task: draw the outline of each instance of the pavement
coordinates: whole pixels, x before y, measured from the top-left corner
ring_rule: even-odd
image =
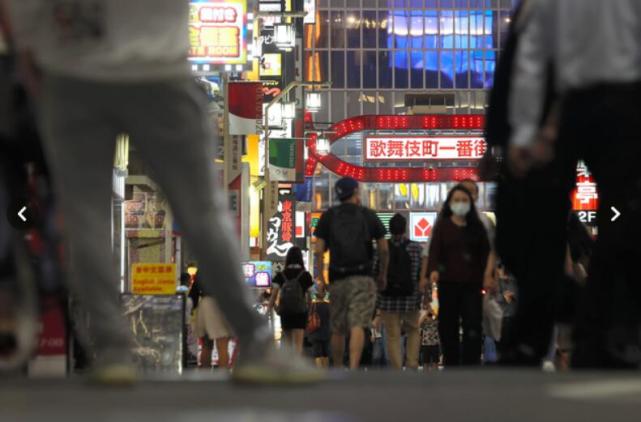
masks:
[[[509,422],[550,421],[576,422],[597,421],[610,422],[639,420],[641,413],[641,373],[584,373],[548,374],[532,371],[480,369],[476,370],[421,373],[363,372],[358,373],[332,372],[328,381],[314,386],[298,387],[252,387],[233,385],[221,376],[188,373],[182,376],[158,375],[148,377],[135,386],[127,388],[111,388],[92,386],[80,377],[63,380],[32,380],[0,377],[0,422],[46,422],[55,421],[112,422],[167,422],[242,421],[261,422],[284,421],[321,422],[384,421],[468,421]]]

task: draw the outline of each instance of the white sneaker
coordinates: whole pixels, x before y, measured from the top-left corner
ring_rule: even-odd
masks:
[[[308,384],[317,383],[323,381],[327,378],[327,372],[317,368],[305,359],[293,352],[286,350],[276,350],[273,346],[269,346],[266,351],[264,357],[245,361],[240,360],[238,364],[232,373],[232,380],[239,383],[250,384]]]

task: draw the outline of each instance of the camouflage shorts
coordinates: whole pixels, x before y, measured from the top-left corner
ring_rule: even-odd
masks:
[[[330,287],[330,314],[332,333],[346,336],[352,327],[369,327],[373,318],[376,304],[377,290],[375,282],[371,277],[357,275],[359,276],[349,276],[343,279],[335,281]]]

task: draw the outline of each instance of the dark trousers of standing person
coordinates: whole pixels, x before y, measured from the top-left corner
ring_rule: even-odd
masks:
[[[482,298],[481,285],[474,283],[454,283],[443,282],[438,284],[439,316],[439,332],[443,357],[443,363],[445,367],[465,365],[479,365],[481,360],[482,344]],[[462,344],[459,334],[461,326],[463,330]]]
[[[506,267],[516,278],[519,295],[517,311],[501,345],[500,363],[504,365],[529,366],[539,366],[547,353],[551,339],[563,277],[563,270],[567,241],[567,224],[570,207],[569,195],[576,177],[576,157],[571,153],[569,144],[558,142],[554,160],[545,166],[534,169],[524,178],[516,179],[505,170],[499,179],[496,205],[497,225],[496,247],[498,253]]]
[[[638,273],[641,260],[641,172],[638,167],[641,157],[641,108],[638,103],[641,96],[641,81],[635,83],[601,85],[569,94],[564,102],[560,135],[562,140],[567,139],[578,154],[583,159],[594,176],[599,189],[598,236],[586,286],[575,326],[575,351],[573,355],[573,366],[586,368],[619,368],[638,367],[641,362],[639,335],[641,324],[641,278]],[[615,221],[611,221],[614,213],[610,207],[614,207],[622,214]]]

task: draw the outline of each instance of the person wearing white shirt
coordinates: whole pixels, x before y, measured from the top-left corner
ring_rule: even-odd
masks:
[[[606,368],[638,367],[641,362],[641,353],[630,353],[639,349],[638,333],[641,316],[641,284],[636,276],[641,255],[638,243],[641,236],[641,175],[637,169],[641,157],[641,108],[638,103],[641,93],[641,2],[637,0],[529,0],[515,25],[523,25],[513,68],[509,120],[513,129],[509,144],[508,161],[516,175],[527,173],[534,166],[548,162],[554,154],[559,167],[559,175],[575,171],[577,159],[584,159],[598,184],[599,214],[599,234],[595,253],[589,273],[586,296],[578,316],[574,362],[575,367]],[[551,68],[557,99],[542,131],[546,73]]]

